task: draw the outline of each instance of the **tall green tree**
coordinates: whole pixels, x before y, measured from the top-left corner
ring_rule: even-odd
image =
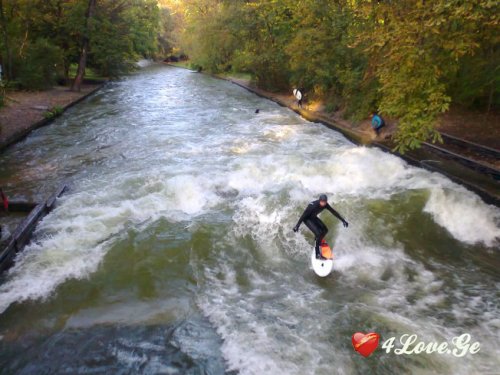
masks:
[[[183,28],[185,24],[185,11],[184,4],[175,0],[159,0],[160,20],[160,28],[158,36],[159,51],[164,57],[173,54],[184,55],[181,44],[181,37]]]
[[[407,0],[401,0],[397,2],[381,2],[361,1],[359,7],[360,24],[364,26],[367,32],[359,32],[358,37],[369,56],[370,67],[380,82],[380,97],[379,108],[381,112],[395,117],[399,120],[395,140],[400,151],[419,147],[422,141],[430,139],[436,142],[440,137],[435,127],[437,116],[448,110],[453,98],[449,94],[448,88],[452,78],[460,68],[460,58],[473,55],[479,48],[484,34],[478,32],[483,24],[496,25],[496,16],[486,9],[493,8],[493,2],[485,0],[473,0],[465,2],[458,0],[438,0],[431,2]]]
[[[85,28],[82,37],[80,55],[78,63],[77,73],[75,77],[74,81],[72,85],[72,90],[80,91],[84,75],[87,62],[87,58],[90,42],[91,23],[95,11],[96,5],[96,0],[88,0],[88,5],[87,10],[85,14]]]
[[[94,34],[90,44],[89,65],[103,75],[113,77],[124,73],[133,68],[135,61],[142,57],[153,57],[157,50],[157,35],[159,27],[159,10],[155,0],[126,0],[119,2],[108,0],[100,0],[99,6],[96,11],[95,22],[95,27],[98,32]]]
[[[290,61],[291,77],[293,85],[302,87],[307,91],[318,97],[326,100],[328,105],[332,109],[343,107],[347,116],[357,119],[364,118],[376,101],[376,80],[366,74],[367,60],[366,54],[360,49],[352,48],[354,41],[354,30],[352,26],[355,21],[354,11],[348,5],[349,1],[306,0],[298,3],[293,9],[294,17],[297,21],[294,26],[293,36],[286,48]]]
[[[244,2],[237,0],[233,3],[226,0],[186,0],[185,4],[187,25],[182,36],[183,48],[189,55],[195,64],[210,72],[216,73],[227,70],[231,64],[231,60],[235,50],[238,48],[238,39],[235,37],[238,30],[235,26],[235,20],[244,21],[239,18],[240,10],[239,8]]]
[[[0,52],[1,62],[7,70],[6,78],[23,88],[34,89],[51,86],[56,80],[68,79],[71,65],[78,65],[77,75],[73,86],[77,91],[84,77],[85,67],[90,67],[102,74],[113,76],[126,72],[133,67],[133,62],[142,56],[149,57],[155,56],[158,49],[157,38],[159,27],[159,11],[157,2],[153,0],[2,0],[0,7]]]
[[[276,0],[268,1],[246,1],[238,18],[244,28],[239,30],[238,34],[241,39],[239,43],[240,47],[235,55],[235,62],[236,66],[252,73],[258,85],[269,90],[287,89],[290,85],[289,59],[285,49],[292,36],[294,20],[291,5],[296,3],[286,0],[282,1]]]
[[[2,31],[3,43],[3,60],[6,78],[9,79],[12,77],[12,52],[10,46],[10,39],[9,35],[7,19],[5,15],[4,5],[4,1],[0,0],[0,22]]]

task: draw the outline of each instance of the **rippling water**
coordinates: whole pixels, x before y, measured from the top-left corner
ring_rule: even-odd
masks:
[[[334,131],[305,121],[292,112],[229,83],[172,67],[152,66],[105,88],[0,156],[0,185],[27,198],[43,199],[62,179],[69,179],[73,187],[39,226],[35,238],[0,284],[0,373],[30,373],[263,374],[497,374],[500,363],[499,267],[500,209],[486,205],[475,195],[438,174],[411,167],[398,158],[374,149],[356,146]],[[351,336],[356,331],[380,333],[382,341],[413,332],[424,342],[442,342],[466,332],[482,344],[479,353],[459,358],[444,354],[396,355],[379,349],[367,359],[352,351]],[[297,235],[291,230],[306,204],[323,191],[351,224],[346,230],[327,212],[321,216],[331,230],[328,237],[336,255],[333,275],[324,279],[316,278],[309,265],[312,237],[303,226]]]

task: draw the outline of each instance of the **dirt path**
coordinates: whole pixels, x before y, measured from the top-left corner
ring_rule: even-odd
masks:
[[[81,92],[74,92],[69,90],[70,87],[58,86],[46,91],[29,92],[27,91],[11,91],[6,94],[6,102],[4,107],[0,109],[0,150],[10,144],[21,138],[40,123],[44,118],[44,113],[52,108],[57,107],[65,108],[99,88],[101,84],[86,84],[82,86]]]
[[[488,113],[469,111],[457,108],[452,108],[440,118],[440,123],[438,126],[438,130],[456,137],[496,149],[500,151],[500,113],[492,111]]]

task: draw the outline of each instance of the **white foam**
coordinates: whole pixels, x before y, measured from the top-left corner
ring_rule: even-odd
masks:
[[[4,240],[8,238],[11,234],[8,228],[9,227],[4,226],[3,225],[2,230],[0,237],[0,240]]]
[[[459,189],[452,190],[440,188],[433,188],[423,211],[430,213],[437,224],[447,229],[450,234],[455,238],[466,243],[473,244],[481,242],[488,246],[493,246],[500,241],[500,210],[493,206],[486,205],[475,195],[466,191]]]
[[[233,265],[226,264],[219,272],[206,270],[207,288],[204,292],[209,295],[199,299],[199,304],[224,339],[223,352],[231,370],[237,370],[244,374],[256,374],[269,371],[278,371],[294,374],[307,372],[320,373],[329,369],[322,367],[322,362],[332,363],[332,357],[326,359],[322,353],[340,351],[334,362],[343,371],[349,372],[351,358],[343,358],[341,348],[321,348],[316,335],[321,335],[321,328],[309,324],[316,311],[331,311],[331,304],[320,295],[321,289],[311,285],[299,275],[287,275],[282,267],[277,277],[284,286],[275,286],[276,280],[265,275],[265,271],[248,264],[248,278],[252,283],[249,293],[238,289]],[[442,281],[432,272],[406,254],[403,246],[391,237],[391,227],[386,227],[384,246],[374,245],[366,230],[375,223],[366,215],[356,213],[348,230],[339,226],[334,248],[336,273],[341,275],[336,281],[339,285],[357,285],[358,299],[368,314],[377,316],[373,320],[382,322],[397,332],[415,332],[423,342],[443,342],[463,333],[459,328],[443,326],[441,322],[430,318],[437,309],[447,308],[447,292]],[[308,268],[306,253],[311,245],[304,235],[305,230],[296,235],[290,232],[298,216],[293,208],[280,206],[280,198],[264,188],[269,186],[264,172],[253,185],[252,194],[240,199],[234,217],[234,236],[239,237],[250,235],[259,250],[269,258],[266,264],[272,267],[276,259],[290,259],[291,254]],[[450,357],[434,356],[426,360],[431,369],[425,371],[412,365],[407,368],[417,373],[431,373],[439,368],[445,373],[467,374],[476,372],[481,367],[478,361],[459,363]],[[408,181],[425,177],[426,173],[404,166],[399,172],[409,175]],[[477,301],[470,300],[465,307],[456,307],[468,317],[478,310]],[[283,343],[294,350],[295,361],[287,360],[287,356],[276,349]],[[440,182],[453,187],[451,183],[439,176],[432,175],[422,186],[429,186]],[[291,188],[290,193],[298,200],[305,200],[309,193],[304,189]],[[492,362],[495,355],[494,351],[483,349],[484,360]],[[483,331],[473,330],[475,340],[488,341]],[[495,330],[495,317],[486,318],[489,329]],[[281,289],[286,292],[285,302],[275,291]],[[321,326],[328,326],[328,317],[321,316]],[[457,193],[470,194],[455,186]],[[263,309],[255,308],[262,304],[262,300],[266,301]],[[294,342],[298,337],[303,341],[302,345]],[[272,306],[274,301],[280,301],[277,307]],[[222,280],[214,275],[226,275]],[[302,330],[295,325],[306,325]],[[398,186],[404,189],[404,182]],[[245,251],[240,246],[238,252]],[[294,301],[289,306],[286,301]]]
[[[150,66],[154,64],[154,61],[149,59],[141,59],[135,63],[136,66],[140,68],[144,68]]]
[[[276,191],[288,186],[292,187],[290,192],[291,198],[305,202],[324,192],[332,196],[334,201],[338,197],[365,197],[371,199],[388,199],[394,194],[409,190],[430,190],[430,195],[424,210],[431,214],[436,223],[444,227],[458,240],[471,244],[482,242],[488,246],[494,246],[500,238],[500,209],[486,205],[474,194],[453,183],[441,175],[409,166],[401,159],[380,151],[363,147],[352,147],[342,150],[336,154],[331,154],[315,162],[298,159],[293,156],[271,154],[260,158],[251,158],[238,161],[228,176],[229,186],[247,194],[259,194],[266,191]]]
[[[125,176],[114,178],[114,183],[104,187],[92,187],[93,190],[79,192],[64,198],[58,207],[40,223],[36,233],[40,236],[39,241],[28,246],[18,257],[15,265],[9,272],[7,281],[0,286],[0,312],[4,311],[11,303],[49,297],[58,285],[71,278],[81,279],[87,277],[95,271],[111,246],[120,238],[120,234],[127,226],[135,225],[165,217],[173,221],[185,220],[201,214],[218,202],[219,198],[205,184],[213,184],[210,180],[187,175],[181,175],[163,179],[152,176],[142,180],[139,188],[134,187],[135,176]]]
[[[204,312],[217,329],[218,334],[224,339],[222,347],[223,354],[227,361],[228,370],[236,370],[240,373],[245,374],[279,373],[296,374],[313,371],[322,367],[318,364],[311,366],[317,361],[320,349],[317,345],[313,345],[300,334],[286,327],[292,325],[302,326],[307,332],[307,323],[303,320],[304,314],[313,314],[309,309],[310,305],[303,299],[313,298],[316,294],[314,290],[307,294],[296,293],[288,289],[286,294],[281,293],[270,279],[262,279],[262,275],[254,273],[251,282],[257,285],[268,284],[264,289],[252,288],[252,294],[248,295],[237,287],[234,270],[226,264],[219,264],[221,273],[225,278],[217,277],[218,271],[205,269],[205,275],[210,286],[206,293],[199,296],[198,303]],[[290,315],[289,311],[277,310],[268,304],[273,300],[291,307],[299,304],[307,309],[299,315]],[[285,346],[280,340],[285,337],[288,342]],[[268,302],[263,305],[262,298]]]

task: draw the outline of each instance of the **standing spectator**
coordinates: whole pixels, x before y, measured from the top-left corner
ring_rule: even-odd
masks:
[[[299,108],[302,108],[302,102],[303,96],[301,90],[298,89],[294,89],[293,92],[293,94],[297,100],[297,104]]]
[[[385,126],[385,122],[383,118],[376,112],[373,112],[372,115],[372,119],[371,123],[372,127],[375,131],[377,136],[379,135],[381,129]]]

